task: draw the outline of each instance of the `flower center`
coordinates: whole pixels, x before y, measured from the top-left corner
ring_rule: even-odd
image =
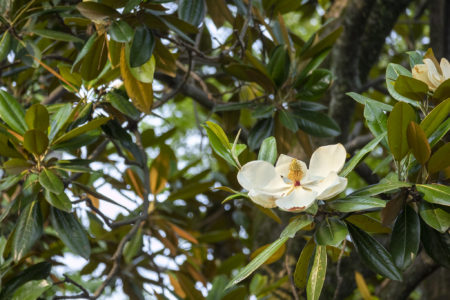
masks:
[[[287,177],[293,182],[294,186],[300,186],[300,182],[304,175],[301,164],[295,159],[293,159],[291,163],[290,163],[288,176]]]

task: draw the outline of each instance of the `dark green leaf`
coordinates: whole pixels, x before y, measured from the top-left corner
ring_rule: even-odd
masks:
[[[427,254],[437,263],[447,268],[450,268],[450,235],[448,232],[444,233],[440,233],[429,226],[425,222],[421,221],[421,241],[424,248]]]
[[[91,251],[91,249],[88,237],[84,229],[73,214],[65,212],[55,208],[51,208],[51,219],[52,225],[58,234],[59,237],[68,248],[73,252],[81,256],[86,259],[89,259]]]
[[[97,39],[97,34],[98,33],[94,32],[85,44],[77,56],[73,64],[72,63],[71,73],[73,73],[75,69],[84,57],[90,52],[92,47]]]
[[[254,150],[258,148],[259,148],[263,141],[265,139],[273,134],[274,122],[272,118],[268,118],[266,119],[262,119],[257,122],[251,130],[248,137],[248,145],[250,149],[250,150]]]
[[[419,248],[420,240],[420,220],[416,212],[407,204],[405,208],[397,218],[392,233],[389,248],[396,266],[401,270],[405,270],[412,262],[416,256]]]
[[[34,29],[30,31],[42,37],[50,39],[59,41],[72,42],[79,43],[83,43],[83,40],[70,34],[69,34],[62,32],[53,30],[41,29]]]
[[[294,133],[296,133],[298,130],[298,125],[296,121],[295,116],[291,112],[284,110],[279,110],[279,116],[280,120],[284,127],[288,128],[290,130]]]
[[[281,87],[289,75],[290,65],[290,59],[289,54],[284,45],[277,45],[272,52],[269,62],[267,66],[267,70],[270,76],[277,86]]]
[[[8,93],[0,88],[0,118],[13,130],[22,135],[24,134],[27,129],[27,125],[25,121],[25,113],[22,107],[18,101]]]
[[[407,76],[399,75],[394,85],[395,91],[401,95],[407,98],[419,101],[423,101],[426,96],[428,91],[428,85],[420,80]]]
[[[347,212],[361,211],[364,210],[378,208],[382,208],[386,206],[386,201],[376,198],[364,196],[358,196],[356,197],[349,197],[328,202],[327,201],[327,205],[331,208],[337,211],[346,213]]]
[[[393,262],[391,256],[383,246],[376,240],[364,231],[350,223],[346,223],[353,242],[359,255],[366,265],[374,271],[384,276],[393,280],[402,281],[402,275]]]
[[[142,65],[148,61],[151,57],[154,49],[155,44],[154,37],[151,31],[145,26],[140,26],[136,28],[130,50],[130,67],[135,68],[133,67],[138,67]]]
[[[250,82],[254,82],[260,85],[260,86],[268,91],[272,91],[274,87],[274,83],[271,78],[270,78],[265,74],[256,68],[254,67],[236,63],[232,63],[225,68],[225,71],[236,78],[241,80]]]
[[[407,127],[411,121],[415,121],[416,117],[415,111],[411,106],[406,103],[402,102],[398,102],[390,114],[387,122],[388,136],[388,141],[390,150],[394,157],[397,161],[401,161],[409,151],[409,146],[407,140]]]
[[[429,174],[433,174],[438,172],[442,170],[444,170],[450,166],[450,156],[448,155],[450,152],[450,143],[447,143],[442,146],[435,152],[434,152],[429,161],[427,167]]]
[[[21,286],[30,281],[46,279],[50,274],[51,269],[52,265],[48,262],[41,262],[27,268],[19,273],[15,276],[6,282],[2,282],[2,289],[0,293],[0,299],[10,299],[16,290]]]
[[[205,16],[206,8],[205,10],[204,0],[178,0],[178,14],[179,18],[194,26],[198,27],[202,22]]]
[[[60,107],[58,111],[55,113],[51,119],[49,138],[51,141],[58,134],[60,130],[64,128],[64,125],[68,122],[72,112],[72,109],[71,104],[67,103]]]
[[[420,126],[424,131],[427,137],[430,137],[442,123],[448,116],[450,113],[450,99],[447,99],[441,103],[437,106],[421,121]]]
[[[138,120],[140,116],[140,113],[129,100],[124,97],[119,93],[112,91],[106,95],[106,99],[110,102],[112,106],[121,112],[134,120]]]
[[[39,239],[42,234],[43,229],[42,226],[42,217],[38,201],[33,201],[24,208],[19,217],[15,230],[13,238],[12,247],[14,261],[18,261],[22,259],[27,253],[36,241]]]
[[[66,194],[64,193],[56,194],[46,190],[45,193],[45,199],[53,206],[59,209],[67,212],[71,212],[72,208],[72,204],[70,200]]]
[[[308,64],[304,67],[296,78],[294,86],[297,88],[299,88],[303,82],[306,77],[310,74],[310,72],[315,70],[325,59],[328,55],[331,49],[331,48],[323,50],[320,54],[319,54],[313,57]]]
[[[448,78],[438,86],[434,92],[433,97],[434,100],[441,101],[450,98],[450,78]]]
[[[316,246],[313,238],[311,238],[306,244],[302,250],[297,262],[294,274],[294,281],[296,286],[302,291],[306,288],[308,276],[308,266],[309,268],[311,258],[313,255],[315,247]]]
[[[25,118],[26,124],[28,125],[28,129],[37,129],[45,133],[48,129],[49,123],[49,115],[47,110],[44,105],[38,104],[34,104],[26,111]]]
[[[0,62],[7,57],[7,56],[11,49],[10,50],[11,40],[11,35],[8,30],[0,37]]]
[[[409,187],[413,184],[405,182],[387,182],[385,183],[381,183],[367,186],[353,192],[349,195],[348,194],[349,197],[362,196],[372,196],[388,192],[404,187]]]
[[[393,106],[390,105],[364,96],[353,92],[350,92],[345,94],[352,98],[359,103],[365,105],[368,103],[371,103],[373,107],[374,106],[375,106],[384,111],[392,111],[393,107]]]
[[[57,144],[71,139],[89,131],[96,129],[110,120],[110,117],[100,117],[91,121],[64,134],[58,138],[53,142],[53,144]]]
[[[341,132],[339,127],[337,123],[327,115],[323,113],[319,112],[310,111],[304,110],[299,110],[295,112],[295,117],[298,124],[299,128],[308,133],[314,136],[319,137],[329,137],[338,136]]]
[[[298,99],[305,100],[316,100],[323,96],[324,93],[326,92],[332,81],[332,74],[329,70],[321,69],[315,69],[310,75],[305,78],[305,82],[298,88],[298,92],[296,96]]]

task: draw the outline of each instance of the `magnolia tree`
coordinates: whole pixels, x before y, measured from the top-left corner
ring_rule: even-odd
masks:
[[[447,297],[450,260],[450,187],[450,150],[448,139],[450,104],[450,64],[444,57],[439,62],[435,56],[447,56],[448,33],[440,27],[448,16],[450,3],[406,0],[354,1],[187,0],[171,1],[113,0],[85,1],[8,0],[0,2],[0,196],[0,299],[246,299],[251,296],[261,299],[360,299],[405,299],[412,293],[420,297]],[[438,276],[428,283],[427,276]]]

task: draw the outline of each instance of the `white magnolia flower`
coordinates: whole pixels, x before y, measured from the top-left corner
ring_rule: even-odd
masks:
[[[264,207],[271,208],[278,206],[280,209],[288,211],[302,211],[310,207],[316,199],[321,200],[327,200],[337,195],[343,191],[347,184],[347,178],[339,177],[337,173],[342,169],[346,158],[346,149],[340,144],[319,147],[312,155],[308,169],[304,162],[285,155],[280,155],[275,167],[268,162],[260,160],[252,161],[244,165],[238,173],[237,178],[242,187],[248,190],[250,199],[256,203]]]
[[[412,74],[413,78],[417,79],[426,83],[431,91],[435,91],[436,89],[441,83],[450,78],[450,64],[447,59],[443,58],[441,59],[440,66],[436,66],[431,59],[427,58],[423,60],[424,64],[418,64],[413,67]]]

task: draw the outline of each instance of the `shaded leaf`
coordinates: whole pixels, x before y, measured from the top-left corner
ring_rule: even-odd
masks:
[[[406,103],[402,102],[398,102],[390,114],[387,122],[388,130],[388,141],[390,150],[394,157],[397,161],[401,161],[404,156],[408,153],[409,149],[407,139],[407,127],[411,121],[415,121],[416,117],[415,113],[411,106]]]
[[[34,244],[40,237],[43,231],[42,224],[42,217],[41,212],[38,201],[33,201],[25,207],[21,213],[18,220],[14,233],[12,244],[13,257],[16,262],[22,259],[27,253]]]

